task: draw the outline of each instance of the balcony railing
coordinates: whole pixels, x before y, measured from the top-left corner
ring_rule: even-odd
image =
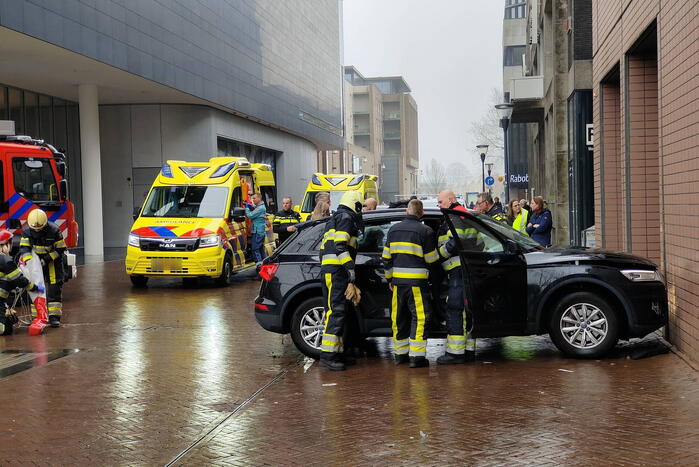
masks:
[[[400,132],[384,132],[384,139],[387,140],[400,140],[401,136]]]
[[[399,120],[401,119],[400,112],[390,112],[388,113],[384,113],[383,119],[386,120]]]

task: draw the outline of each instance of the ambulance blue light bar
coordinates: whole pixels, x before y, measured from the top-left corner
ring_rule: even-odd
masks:
[[[219,166],[216,170],[211,176],[210,178],[218,178],[222,177],[226,175],[234,168],[236,164],[237,163],[233,162]]]
[[[165,177],[167,177],[172,178],[173,176],[172,168],[171,167],[168,163],[164,163],[161,169],[161,174]]]

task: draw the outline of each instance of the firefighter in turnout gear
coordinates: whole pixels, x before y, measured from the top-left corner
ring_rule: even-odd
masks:
[[[31,253],[35,254],[41,262],[47,291],[47,299],[49,323],[52,327],[59,327],[62,310],[62,287],[64,279],[63,264],[63,258],[66,248],[62,234],[58,226],[48,220],[45,212],[40,209],[35,209],[29,213],[26,226],[23,230],[20,245],[20,261],[26,262],[32,258]],[[32,306],[32,310],[35,315],[36,311]]]
[[[273,230],[278,236],[279,244],[281,244],[296,231],[296,226],[300,221],[300,215],[292,209],[292,199],[286,196],[282,201],[282,210],[276,213],[273,223]]]
[[[28,291],[34,291],[43,292],[44,288],[29,281],[20,271],[10,255],[13,234],[7,230],[0,230],[0,300],[2,304],[0,308],[0,335],[7,335],[12,334],[13,326],[18,321],[15,310],[7,308],[7,300],[11,291],[16,288],[24,289]]]
[[[431,296],[429,288],[429,266],[439,260],[435,246],[434,232],[420,221],[423,214],[423,203],[415,198],[409,202],[406,211],[406,219],[390,228],[382,255],[386,272],[386,278],[392,291],[392,312],[393,344],[396,364],[410,362],[411,369],[430,365],[425,356],[427,344],[425,326],[431,311]]]
[[[358,235],[362,229],[361,211],[363,206],[361,195],[358,191],[348,191],[342,195],[337,210],[326,224],[320,250],[323,293],[326,309],[321,347],[320,365],[330,370],[345,370],[345,359],[343,355],[343,338],[346,326],[347,300],[356,298],[356,289],[353,283],[355,278],[355,261]]]
[[[446,221],[444,221],[438,230],[438,252],[442,262],[442,267],[448,276],[447,287],[447,311],[446,316],[447,334],[446,353],[437,359],[437,364],[459,364],[475,359],[475,342],[468,333],[469,324],[466,315],[466,305],[463,276],[460,260],[456,246],[456,241]],[[440,208],[466,212],[465,208],[457,202],[455,194],[450,190],[444,190],[438,194],[438,203]],[[475,249],[482,249],[484,245],[477,230],[474,228],[456,229],[460,242],[472,242]]]

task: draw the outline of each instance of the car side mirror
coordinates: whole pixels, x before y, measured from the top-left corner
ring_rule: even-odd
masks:
[[[16,218],[10,218],[7,220],[7,224],[6,224],[8,229],[13,230],[20,229],[21,227],[21,223],[20,219]]]
[[[295,205],[293,209],[295,212],[300,213],[301,211],[300,205]]]
[[[66,179],[62,179],[59,183],[60,191],[60,197],[64,200],[69,200],[68,182]]]
[[[140,206],[138,207],[134,207],[133,212],[133,217],[134,221],[138,219],[140,212],[141,208]]]
[[[246,217],[245,212],[245,208],[237,207],[236,207],[231,210],[230,216],[233,221],[240,222],[244,221]]]
[[[515,242],[511,240],[507,240],[505,244],[505,253],[515,255],[520,253],[521,251],[519,245]]]

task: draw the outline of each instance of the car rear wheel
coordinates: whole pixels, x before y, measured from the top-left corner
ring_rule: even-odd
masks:
[[[149,278],[147,276],[135,275],[130,275],[129,277],[134,287],[146,287]]]
[[[320,354],[320,349],[324,328],[325,310],[322,297],[315,297],[306,300],[297,307],[292,318],[291,329],[291,336],[294,343],[300,352],[312,358],[319,358]]]
[[[549,324],[549,334],[556,346],[564,353],[570,356],[581,358],[596,358],[605,354],[615,346],[618,340],[619,328],[619,323],[617,315],[607,301],[595,294],[587,292],[577,292],[565,296],[556,306]]]

